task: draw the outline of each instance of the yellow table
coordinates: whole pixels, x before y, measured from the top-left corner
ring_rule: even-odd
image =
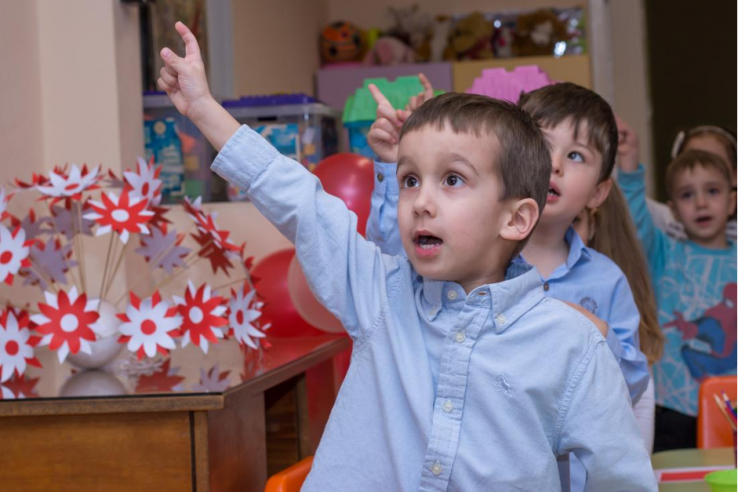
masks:
[[[729,465],[733,465],[733,449],[729,447],[725,448],[701,449],[686,449],[666,451],[655,453],[652,457],[652,463],[654,470],[672,468],[714,466]],[[659,492],[710,492],[710,486],[703,482],[659,484]]]

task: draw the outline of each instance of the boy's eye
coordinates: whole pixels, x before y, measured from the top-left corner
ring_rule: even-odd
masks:
[[[410,188],[417,187],[419,184],[418,180],[417,180],[414,176],[410,175],[405,177],[402,180],[402,186],[405,188]]]
[[[463,179],[459,176],[453,174],[448,176],[445,180],[445,184],[452,187],[455,187],[463,185],[464,183]]]
[[[718,188],[710,188],[708,191],[709,194],[713,195],[717,195],[720,193],[720,189]]]
[[[694,193],[690,191],[688,192],[683,192],[680,196],[681,199],[684,200],[692,198],[693,194]]]
[[[578,162],[584,162],[584,158],[582,154],[578,152],[574,151],[571,151],[567,156],[567,158],[573,161]]]

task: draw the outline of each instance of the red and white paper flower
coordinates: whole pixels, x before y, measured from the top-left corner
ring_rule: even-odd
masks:
[[[159,178],[161,171],[161,166],[155,166],[153,156],[148,163],[143,159],[139,157],[137,160],[137,172],[128,171],[124,172],[124,177],[130,188],[131,197],[146,199],[150,205],[158,205],[161,201],[161,192],[163,184]]]
[[[147,201],[142,198],[132,198],[128,190],[124,190],[118,198],[113,193],[101,194],[102,203],[90,199],[89,203],[94,212],[84,214],[84,218],[93,219],[99,224],[96,232],[96,236],[104,235],[112,231],[119,233],[122,242],[126,244],[131,233],[150,234],[147,225],[154,213],[146,209]]]
[[[188,280],[188,287],[185,292],[185,297],[181,298],[177,296],[173,297],[182,317],[182,348],[191,343],[197,345],[206,353],[208,352],[209,342],[216,343],[218,338],[223,338],[224,334],[221,328],[229,322],[222,316],[227,309],[223,304],[223,298],[218,296],[211,296],[211,287],[204,283],[197,291],[192,283]]]
[[[137,354],[139,361],[145,355],[152,358],[158,352],[167,357],[169,350],[173,350],[176,346],[173,337],[181,336],[179,329],[182,323],[182,318],[177,314],[179,309],[175,306],[170,307],[167,303],[163,302],[158,291],[142,301],[131,291],[130,295],[130,301],[125,313],[117,315],[124,323],[120,325],[119,329],[122,334],[118,341],[122,343],[127,343],[128,350]]]
[[[23,311],[18,318],[11,310],[4,310],[0,318],[0,366],[2,370],[0,374],[0,382],[4,383],[9,380],[14,373],[19,377],[25,372],[27,364],[41,367],[40,362],[34,357],[34,347],[39,343],[39,337],[32,336],[28,324],[28,315]]]
[[[58,170],[50,172],[48,181],[42,184],[37,184],[36,189],[45,196],[53,198],[55,202],[66,198],[74,200],[81,200],[83,192],[97,188],[96,184],[100,177],[100,165],[88,172],[86,165],[80,169],[76,164],[72,164],[70,172],[68,176]]]
[[[26,268],[32,266],[29,257],[32,241],[26,241],[26,235],[24,230],[17,226],[12,233],[6,226],[0,225],[0,282],[4,282],[11,286],[14,277],[21,268]]]
[[[7,194],[4,187],[0,187],[0,220],[6,219],[9,215],[7,212],[7,208],[9,200],[11,195]]]
[[[161,363],[160,367],[151,374],[141,374],[138,378],[135,389],[135,393],[179,392],[184,391],[183,381],[187,378],[178,375],[179,367],[170,367],[171,359],[167,359]]]
[[[256,290],[252,290],[244,295],[244,287],[242,287],[236,292],[232,291],[232,295],[229,304],[229,324],[232,330],[232,334],[240,344],[244,344],[254,349],[258,348],[257,344],[252,338],[258,339],[266,336],[253,322],[259,318],[262,314],[259,308],[262,303],[255,301]]]
[[[93,325],[97,322],[99,315],[97,311],[99,300],[88,300],[86,294],[78,295],[76,288],[72,287],[68,294],[62,290],[55,295],[49,292],[45,292],[46,304],[38,303],[41,314],[32,315],[31,320],[37,324],[36,330],[43,335],[39,345],[43,346],[48,345],[51,350],[57,350],[60,363],[64,361],[70,352],[74,355],[80,351],[87,354],[91,354],[91,347],[89,343],[96,340]]]

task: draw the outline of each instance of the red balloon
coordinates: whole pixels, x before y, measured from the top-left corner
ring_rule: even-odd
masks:
[[[295,254],[295,249],[285,249],[273,253],[265,257],[256,264],[251,271],[252,276],[258,278],[255,282],[255,287],[265,304],[262,309],[262,317],[273,324],[266,333],[270,336],[279,337],[314,336],[323,335],[323,332],[319,331],[302,319],[295,307],[290,296],[288,281],[288,272],[291,261]]]
[[[371,196],[374,185],[373,161],[365,156],[349,153],[339,153],[330,156],[320,162],[313,172],[320,180],[322,185],[326,192],[343,200],[348,208],[357,215],[358,220],[357,229],[360,234],[364,236],[371,206]],[[394,176],[388,178],[394,179]]]

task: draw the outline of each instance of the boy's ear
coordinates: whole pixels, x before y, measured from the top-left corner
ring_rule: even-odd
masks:
[[[514,241],[520,241],[528,237],[537,223],[539,216],[539,210],[536,201],[531,198],[520,199],[513,201],[509,209],[510,213],[500,231],[500,237],[507,240]]]
[[[608,195],[612,187],[612,179],[608,178],[597,185],[591,197],[586,206],[587,208],[592,209],[596,209],[604,202]]]

